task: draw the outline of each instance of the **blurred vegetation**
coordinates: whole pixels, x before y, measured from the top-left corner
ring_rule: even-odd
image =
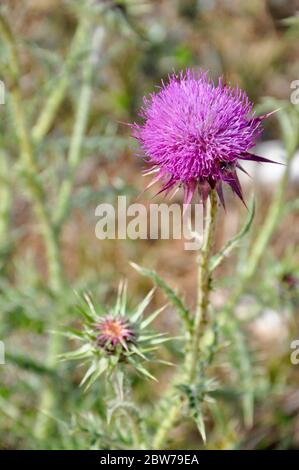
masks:
[[[299,28],[295,13],[298,1],[285,2],[285,10],[271,1],[169,0],[97,0],[95,13],[88,2],[48,0],[3,0],[0,9],[1,17],[0,78],[6,85],[6,103],[0,106],[0,339],[5,342],[7,364],[0,366],[0,447],[4,449],[38,448],[81,449],[114,444],[102,442],[107,436],[101,383],[85,393],[78,386],[85,372],[72,363],[57,363],[56,353],[73,347],[73,343],[53,342],[53,329],[62,331],[78,326],[75,290],[81,293],[90,289],[101,302],[113,303],[120,278],[129,278],[129,303],[139,302],[152,285],[151,280],[136,273],[129,265],[129,260],[155,270],[181,293],[186,303],[193,308],[195,302],[196,270],[194,253],[183,250],[182,240],[96,240],[94,207],[103,202],[115,202],[118,195],[124,194],[133,202],[146,185],[141,176],[143,167],[126,124],[135,120],[143,97],[174,69],[196,66],[209,70],[212,77],[224,76],[226,81],[244,88],[262,112],[282,107],[282,114],[267,121],[263,140],[282,140],[290,160],[298,147],[299,105],[290,105],[291,82],[299,78]],[[205,414],[209,449],[299,448],[299,422],[298,367],[290,363],[290,343],[298,337],[299,274],[298,261],[298,179],[291,182],[286,171],[284,184],[264,185],[248,181],[247,200],[255,189],[256,215],[249,238],[218,267],[212,298],[220,321],[226,324],[219,341],[221,348],[209,372],[218,382],[209,394],[214,399]],[[173,369],[165,365],[153,368],[160,383],[153,385],[132,374],[134,396],[146,411],[158,400],[173,374]],[[220,212],[217,245],[218,250],[239,231],[247,216],[246,209],[227,192],[227,212]],[[169,435],[171,446],[179,448],[200,448],[204,445],[195,425],[186,421]],[[177,335],[180,323],[171,304],[156,322],[157,329]],[[164,346],[163,357],[175,363],[181,358],[180,344]],[[165,301],[163,289],[158,289],[153,300],[158,309]],[[265,236],[258,246],[263,250],[247,255],[262,232]],[[150,195],[141,196],[148,204]]]

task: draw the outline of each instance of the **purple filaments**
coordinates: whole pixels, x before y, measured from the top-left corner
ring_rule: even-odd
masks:
[[[182,186],[184,190],[184,203],[188,205],[197,189],[201,197],[204,203],[211,189],[216,189],[221,202],[224,206],[222,183],[227,183],[244,203],[242,192],[236,169],[243,170],[241,164],[242,160],[265,162],[272,162],[249,152],[262,132],[261,122],[270,114],[259,117],[254,116],[252,110],[253,106],[246,94],[238,88],[229,88],[220,78],[216,85],[209,79],[206,73],[189,70],[170,76],[168,82],[160,87],[159,91],[144,99],[144,104],[140,113],[144,123],[132,125],[133,135],[139,141],[149,167],[146,174],[154,173],[155,175],[148,187],[159,181],[162,185],[160,192],[168,192]]]

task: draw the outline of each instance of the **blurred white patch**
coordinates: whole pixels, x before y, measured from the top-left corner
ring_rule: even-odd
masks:
[[[242,166],[249,174],[251,178],[242,172],[238,172],[242,185],[249,188],[253,183],[265,187],[269,190],[275,189],[276,185],[280,180],[284,172],[284,166],[270,163],[262,163],[243,161]],[[272,140],[257,145],[251,152],[268,159],[281,163],[286,163],[286,152],[281,141],[276,140]],[[294,184],[299,184],[299,149],[293,158],[290,169],[290,182]]]
[[[258,340],[265,343],[270,343],[275,342],[276,345],[280,344],[285,341],[288,335],[288,330],[286,322],[283,316],[276,311],[271,309],[265,309],[259,317],[252,322],[251,327],[251,331],[256,338]]]

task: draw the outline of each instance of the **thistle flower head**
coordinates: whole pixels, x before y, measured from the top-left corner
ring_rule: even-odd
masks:
[[[249,152],[262,132],[261,122],[270,115],[255,117],[252,112],[253,107],[245,93],[237,88],[230,88],[220,78],[216,85],[209,79],[206,73],[189,70],[171,75],[167,83],[162,85],[158,92],[145,99],[140,115],[143,119],[143,124],[139,125],[135,123],[133,127],[133,134],[140,143],[150,168],[147,173],[157,173],[148,187],[159,181],[163,184],[160,192],[169,192],[174,188],[182,186],[184,190],[184,203],[189,204],[197,188],[204,203],[210,190],[215,188],[223,205],[224,201],[222,187],[222,183],[227,183],[243,202],[242,190],[237,175],[237,169],[242,170],[241,160],[270,161]]]
[[[149,378],[154,378],[143,364],[150,361],[159,362],[153,355],[162,343],[170,339],[162,333],[156,333],[148,329],[153,320],[163,311],[164,307],[157,309],[144,319],[143,315],[153,296],[154,289],[132,310],[127,307],[127,291],[125,283],[120,283],[115,304],[111,309],[94,304],[89,295],[85,295],[78,308],[84,319],[82,330],[67,333],[68,337],[75,339],[84,344],[78,349],[61,355],[61,359],[66,359],[82,360],[90,365],[81,383],[87,388],[103,374],[109,375],[117,366],[122,367],[128,364],[139,373]]]
[[[102,318],[99,323],[96,327],[99,332],[97,336],[97,342],[98,346],[112,352],[119,345],[125,349],[128,350],[128,343],[134,342],[135,336],[133,328],[130,324],[129,320],[124,317],[114,317],[110,315]]]

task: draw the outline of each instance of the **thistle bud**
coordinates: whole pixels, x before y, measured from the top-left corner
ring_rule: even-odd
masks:
[[[158,333],[148,330],[148,325],[165,309],[163,307],[155,311],[144,319],[143,315],[153,296],[154,290],[151,290],[147,296],[131,311],[127,305],[127,293],[126,284],[121,283],[119,287],[116,302],[113,308],[107,309],[94,304],[89,295],[84,296],[84,304],[78,306],[84,320],[81,331],[69,333],[66,336],[79,340],[83,345],[78,350],[66,353],[60,357],[64,360],[68,359],[81,360],[90,365],[81,383],[87,388],[103,374],[109,377],[116,366],[123,367],[130,365],[139,373],[149,378],[154,379],[150,372],[144,367],[143,363],[158,362],[153,354],[161,344],[170,339],[162,333]]]

